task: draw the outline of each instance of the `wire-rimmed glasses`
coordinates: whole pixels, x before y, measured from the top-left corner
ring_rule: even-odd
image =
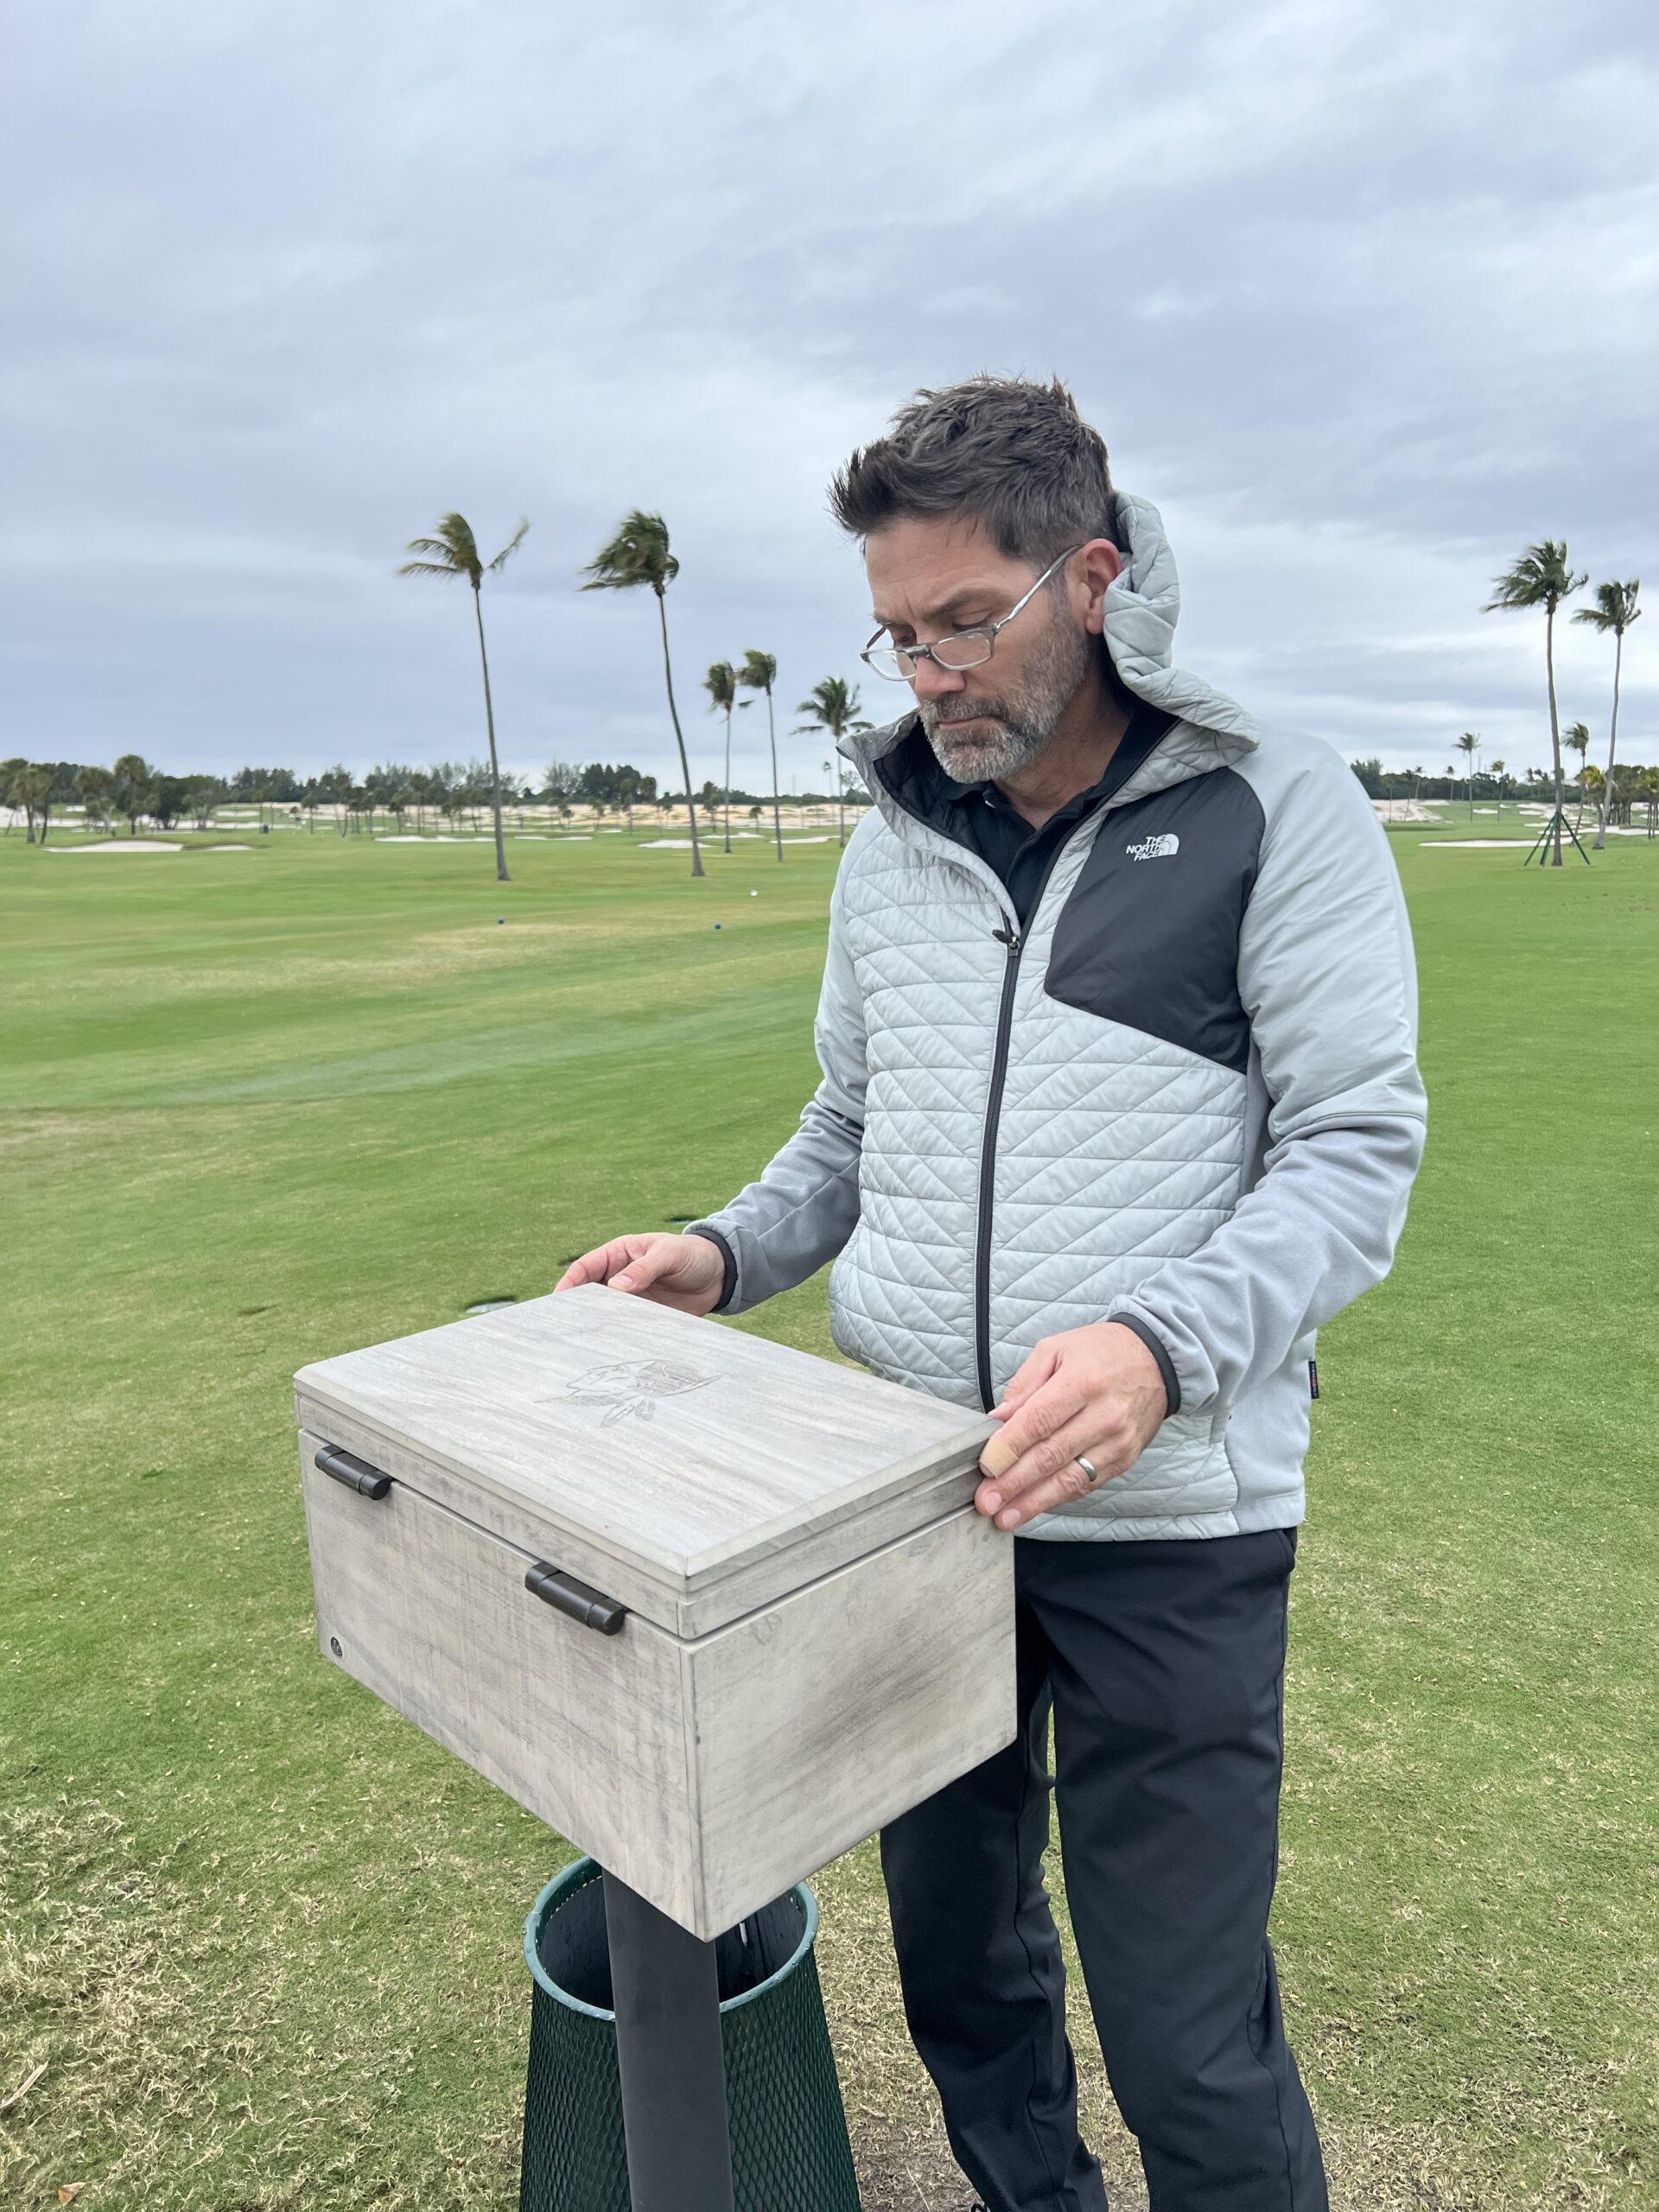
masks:
[[[950,635],[931,645],[877,645],[874,639],[880,634],[880,627],[858,657],[876,674],[891,680],[911,681],[920,662],[928,658],[942,668],[954,672],[980,664],[992,658],[996,634],[1014,619],[1035,594],[1081,546],[1070,549],[1047,568],[1011,610],[996,622],[975,626]]]

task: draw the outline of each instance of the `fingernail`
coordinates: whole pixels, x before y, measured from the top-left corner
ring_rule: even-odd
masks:
[[[985,1491],[982,1503],[983,1510],[993,1514],[1001,1507],[1002,1501],[1001,1493],[995,1491]]]
[[[1011,1529],[1017,1525],[1020,1517],[1019,1511],[1015,1509],[1010,1509],[1007,1512],[1000,1514],[997,1517],[998,1525],[1006,1529]]]
[[[613,1279],[616,1286],[625,1287],[632,1287],[634,1279],[628,1274],[625,1272],[619,1274]]]

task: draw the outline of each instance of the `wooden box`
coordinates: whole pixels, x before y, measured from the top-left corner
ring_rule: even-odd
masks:
[[[296,1376],[304,1492],[321,1649],[346,1670],[699,1937],[711,1938],[1013,1739],[1015,1731],[1012,1540],[972,1509],[979,1452],[996,1424],[944,1401],[600,1285],[588,1285],[311,1365]]]

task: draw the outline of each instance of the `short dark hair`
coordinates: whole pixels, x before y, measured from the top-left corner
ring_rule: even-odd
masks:
[[[830,481],[830,510],[844,531],[861,538],[899,518],[977,516],[1003,555],[1044,569],[1073,546],[1102,537],[1121,546],[1107,449],[1098,433],[1083,419],[1068,389],[1057,376],[1049,383],[981,373],[947,387],[922,390],[894,415],[888,435],[855,452]]]

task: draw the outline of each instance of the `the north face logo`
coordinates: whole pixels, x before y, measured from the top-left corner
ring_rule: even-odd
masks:
[[[1176,833],[1163,833],[1148,837],[1141,842],[1126,845],[1125,851],[1129,857],[1137,861],[1172,856],[1179,852],[1179,838]]]

